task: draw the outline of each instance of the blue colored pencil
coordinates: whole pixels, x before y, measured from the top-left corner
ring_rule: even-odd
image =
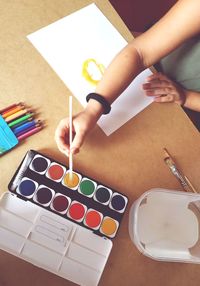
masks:
[[[19,132],[16,134],[14,135],[17,137],[19,137],[35,129],[36,129],[36,128],[41,126],[41,124],[37,124],[29,128],[22,130],[24,131]]]
[[[19,126],[14,128],[13,131],[15,135],[18,133],[22,132],[27,129],[33,127],[31,126],[35,126],[37,122],[34,120],[33,121],[27,122]]]

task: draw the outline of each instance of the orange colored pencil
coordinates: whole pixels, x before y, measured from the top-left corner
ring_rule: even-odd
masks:
[[[13,114],[18,112],[19,111],[23,110],[25,107],[22,105],[18,105],[20,106],[17,106],[11,109],[10,110],[3,113],[2,116],[4,119]]]

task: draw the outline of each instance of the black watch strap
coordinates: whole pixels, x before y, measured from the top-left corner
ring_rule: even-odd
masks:
[[[111,106],[107,100],[102,96],[99,94],[95,93],[91,93],[86,96],[86,100],[87,102],[91,99],[93,99],[99,102],[103,106],[104,110],[103,114],[108,114],[111,110]]]

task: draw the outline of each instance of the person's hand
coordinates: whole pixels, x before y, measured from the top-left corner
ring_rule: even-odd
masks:
[[[166,76],[161,73],[155,73],[148,77],[146,81],[148,81],[142,85],[144,91],[147,96],[152,96],[154,97],[154,101],[159,102],[174,102],[180,105],[184,105],[185,101],[185,90],[178,84],[174,82]]]
[[[74,154],[78,153],[80,148],[81,147],[86,136],[89,132],[94,127],[96,123],[96,119],[88,112],[86,110],[75,115],[72,120],[72,125],[73,139],[71,148],[70,150],[69,141],[69,117],[67,117],[61,120],[58,125],[55,132],[55,140],[57,144],[59,150],[63,153],[68,156],[70,151]]]

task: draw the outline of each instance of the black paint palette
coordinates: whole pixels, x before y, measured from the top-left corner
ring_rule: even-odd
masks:
[[[38,152],[31,150],[26,155],[11,181],[8,189],[24,200],[28,200],[32,202],[86,228],[101,236],[105,236],[109,238],[113,238],[115,237],[128,202],[128,198],[124,195],[96,181],[89,177],[74,171],[71,179],[70,177],[68,167],[64,166],[60,163]]]

